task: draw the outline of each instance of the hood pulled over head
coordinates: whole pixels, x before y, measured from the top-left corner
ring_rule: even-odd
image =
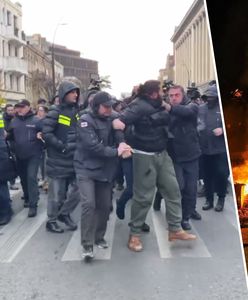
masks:
[[[64,81],[60,84],[58,93],[59,97],[60,103],[64,103],[64,101],[66,94],[67,94],[73,90],[77,90],[77,95],[78,93],[77,99],[77,103],[78,103],[80,95],[80,90],[78,86],[72,82],[68,81]]]

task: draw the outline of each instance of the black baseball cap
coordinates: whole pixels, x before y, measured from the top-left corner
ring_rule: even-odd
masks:
[[[112,106],[116,103],[115,102],[112,97],[111,95],[106,92],[99,92],[97,93],[96,93],[92,101],[92,105],[95,106],[99,106],[101,103],[103,106],[110,107]]]
[[[18,107],[30,106],[31,105],[29,101],[25,99],[20,100],[15,106]]]

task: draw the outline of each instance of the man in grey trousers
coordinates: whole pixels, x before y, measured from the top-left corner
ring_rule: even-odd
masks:
[[[100,249],[108,248],[107,242],[104,237],[107,227],[107,223],[111,208],[111,199],[113,183],[118,164],[118,156],[121,156],[125,151],[130,152],[130,147],[126,144],[121,142],[122,133],[118,139],[118,135],[112,127],[112,121],[115,116],[111,109],[114,102],[109,94],[105,92],[98,92],[94,97],[91,103],[92,110],[81,116],[78,125],[77,146],[74,159],[75,170],[82,203],[81,224],[81,231],[82,257],[87,260],[93,258],[93,245],[96,244]]]

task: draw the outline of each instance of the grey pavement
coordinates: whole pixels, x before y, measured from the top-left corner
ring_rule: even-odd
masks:
[[[169,243],[167,239],[166,223],[164,217],[164,204],[160,212],[150,211],[147,221],[151,227],[151,232],[142,236],[144,244],[144,251],[140,253],[135,253],[128,250],[127,243],[129,232],[128,226],[130,203],[127,208],[127,218],[122,221],[117,219],[114,212],[111,214],[106,238],[110,244],[110,249],[96,251],[94,260],[87,264],[81,260],[80,253],[81,249],[79,240],[80,232],[66,232],[62,234],[54,234],[45,231],[46,211],[46,194],[41,193],[37,217],[33,219],[27,218],[28,210],[22,208],[23,202],[20,198],[21,192],[12,193],[14,213],[11,223],[0,228],[0,300],[24,300],[28,299],[47,300],[65,299],[78,300],[98,299],[103,300],[107,299],[154,300],[171,300],[248,299],[243,250],[237,216],[233,199],[229,193],[224,210],[221,214],[214,211],[202,211],[201,207],[204,202],[204,198],[198,198],[198,210],[202,215],[202,221],[191,221],[193,228],[192,232],[197,233],[198,239],[194,242],[185,242],[177,241]],[[80,205],[72,216],[79,222],[80,216]],[[113,196],[118,197],[119,192]]]

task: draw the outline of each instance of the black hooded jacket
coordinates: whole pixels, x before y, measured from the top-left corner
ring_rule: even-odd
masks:
[[[167,144],[168,134],[167,127],[169,123],[169,115],[161,105],[159,101],[146,98],[137,98],[129,104],[127,108],[122,111],[119,118],[126,125],[125,136],[128,144],[129,144],[135,149],[147,152],[161,152],[167,148]]]
[[[217,98],[217,100],[214,104],[210,106],[209,107],[207,103],[201,106],[200,109],[205,113],[201,115],[203,119],[204,117],[204,121],[203,122],[207,125],[199,132],[200,136],[200,143],[203,155],[204,154],[209,155],[213,155],[226,152],[226,147],[225,143],[224,134],[223,134],[219,136],[215,136],[213,130],[217,128],[223,128],[221,113],[220,108]]]
[[[77,148],[75,153],[74,162],[76,173],[95,180],[112,182],[116,174],[118,163],[118,155],[117,146],[122,140],[123,135],[118,130],[114,130],[112,126],[112,121],[119,116],[116,112],[112,112],[111,116],[102,119],[96,112],[91,111],[82,115],[79,120],[78,125]]]
[[[171,107],[170,116],[169,132],[171,133],[168,144],[168,151],[174,162],[184,162],[191,161],[198,158],[201,153],[199,141],[199,137],[197,129],[198,109],[198,105],[191,102],[185,96],[181,104],[177,105]]]
[[[46,143],[48,157],[47,160],[47,173],[50,178],[66,178],[74,175],[73,160],[74,153],[76,146],[76,127],[78,116],[78,103],[80,91],[78,87],[71,82],[62,82],[59,88],[59,94],[60,104],[52,106],[43,122],[43,137]],[[68,103],[64,100],[67,93],[76,89],[78,93],[77,103],[75,104]]]

